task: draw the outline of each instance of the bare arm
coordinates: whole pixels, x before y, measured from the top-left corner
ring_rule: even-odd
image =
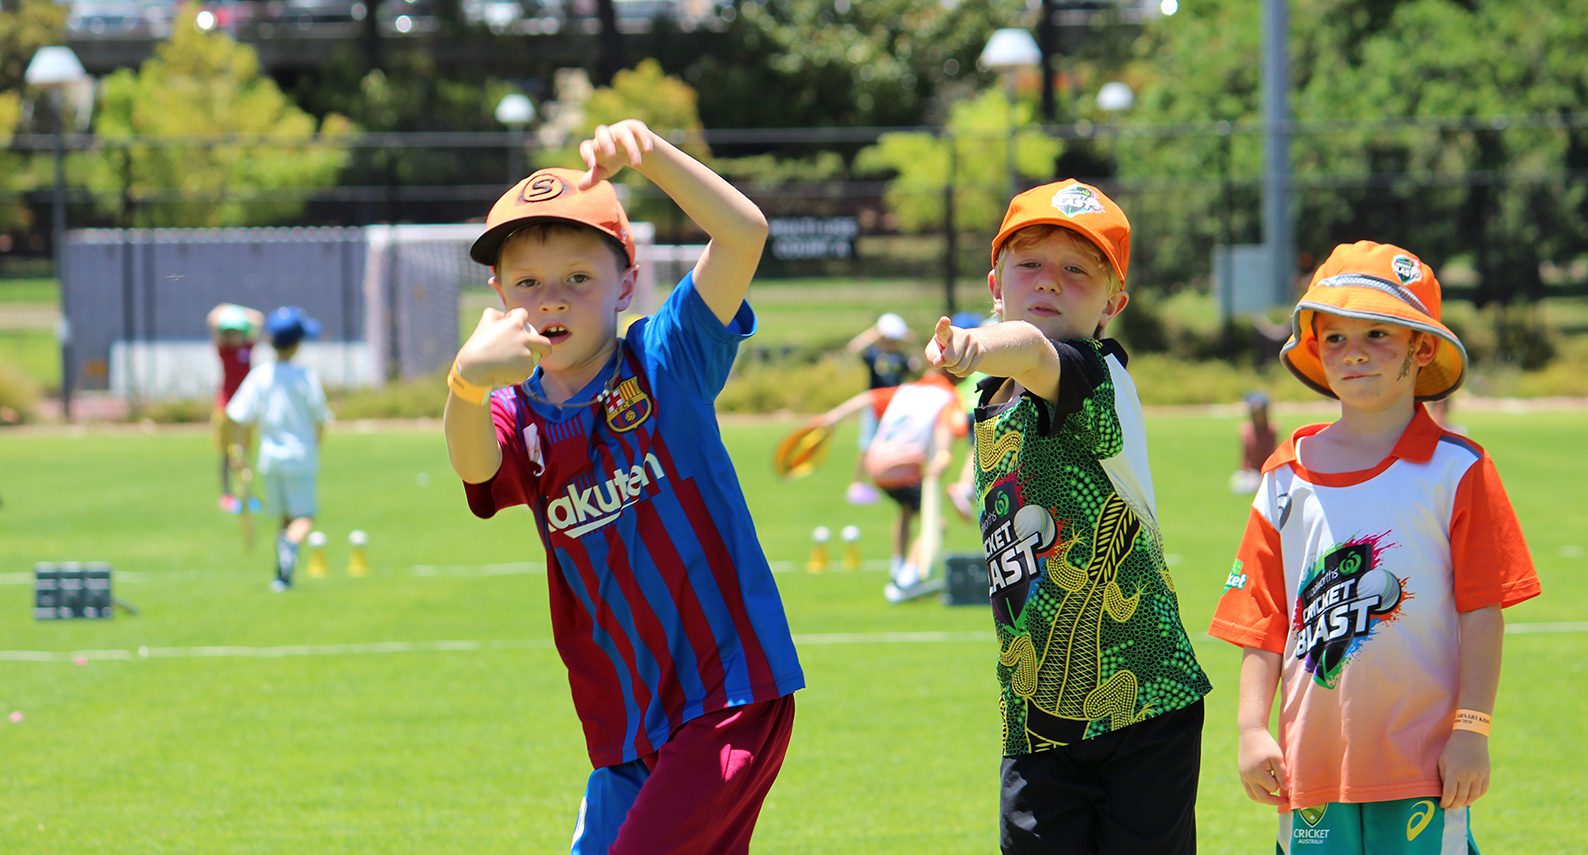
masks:
[[[952,326],[948,317],[941,317],[935,329],[933,339],[924,350],[929,364],[936,368],[945,368],[959,378],[979,371],[995,376],[1010,378],[1049,403],[1057,400],[1061,378],[1058,354],[1051,341],[1032,325],[1022,321],[1000,323],[969,330]]]
[[[1240,673],[1237,717],[1238,739],[1238,770],[1243,787],[1250,798],[1261,803],[1278,805],[1284,802],[1285,773],[1282,752],[1269,727],[1272,705],[1281,672],[1281,654],[1256,648],[1244,648]]]
[[[258,342],[262,337],[266,320],[264,313],[258,310],[246,307],[240,307],[249,319],[250,327],[247,338],[251,342]]]
[[[826,426],[830,426],[851,415],[858,413],[870,405],[873,397],[870,390],[857,394],[836,406],[817,418],[816,421]]]
[[[954,438],[953,431],[953,419],[964,417],[958,412],[958,400],[956,396],[954,403],[943,408],[934,423],[932,444],[933,454],[926,466],[926,473],[934,477],[940,477],[948,468],[952,462]]]
[[[874,324],[855,335],[845,346],[847,352],[854,354],[860,354],[868,347],[880,340],[881,334]]]
[[[1459,686],[1457,700],[1457,708],[1492,714],[1497,694],[1502,654],[1504,623],[1499,604],[1459,614]],[[1488,791],[1490,783],[1490,760],[1487,736],[1463,730],[1454,730],[1451,734],[1439,762],[1443,788],[1441,806],[1447,809],[1469,806]]]
[[[732,320],[744,298],[761,257],[768,230],[767,220],[757,206],[717,173],[664,140],[639,121],[630,119],[608,126],[597,126],[592,139],[580,143],[580,153],[589,170],[580,186],[588,186],[601,179],[614,177],[625,166],[635,169],[664,191],[711,238],[694,269],[695,287],[719,321],[726,325]]]

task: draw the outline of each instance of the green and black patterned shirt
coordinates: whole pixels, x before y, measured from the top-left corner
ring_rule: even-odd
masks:
[[[1182,626],[1174,586],[1164,559],[1146,450],[1144,421],[1135,387],[1124,367],[1126,356],[1113,340],[1055,342],[1061,361],[1060,400],[1052,405],[1020,388],[1006,404],[986,405],[1005,380],[993,377],[982,383],[982,404],[975,412],[977,486],[991,602],[1001,649],[998,666],[1006,757],[1031,753],[1090,738],[1193,704],[1212,689]]]

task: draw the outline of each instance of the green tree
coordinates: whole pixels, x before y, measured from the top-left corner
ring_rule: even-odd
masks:
[[[945,136],[922,132],[883,133],[876,145],[863,150],[856,159],[857,173],[892,176],[884,197],[899,229],[911,232],[939,231],[945,226],[945,187],[953,186],[956,226],[992,229],[1001,219],[1009,201],[1011,176],[1020,187],[1048,178],[1055,160],[1064,148],[1061,141],[1038,130],[1034,106],[1028,98],[1011,105],[1002,92],[995,89],[951,106]],[[1009,169],[1011,152],[1015,166],[1012,177]]]
[[[992,30],[1021,19],[1026,4],[1017,0],[994,0],[982,3],[944,3],[909,0],[748,0],[736,4],[738,15],[724,36],[722,49],[700,59],[682,73],[686,81],[709,95],[702,115],[709,127],[780,127],[913,126],[931,122],[948,95],[965,92],[964,79],[978,80],[975,62]]]
[[[1588,65],[1580,62],[1580,47],[1588,38],[1588,0],[1518,5],[1495,0],[1312,0],[1292,3],[1290,42],[1298,250],[1318,259],[1339,241],[1367,238],[1402,243],[1442,266],[1456,259],[1470,260],[1484,282],[1479,301],[1540,293],[1542,264],[1571,260],[1583,247],[1588,188],[1568,177],[1588,165],[1588,131],[1565,121],[1588,103]],[[1257,211],[1262,179],[1260,124],[1260,21],[1243,0],[1208,0],[1151,24],[1137,44],[1138,99],[1130,120],[1145,132],[1121,138],[1111,149],[1123,180],[1142,189],[1129,207],[1143,253],[1168,281],[1194,281],[1208,269],[1208,252],[1228,228],[1240,243],[1261,240]],[[1235,123],[1234,134],[1219,135],[1218,122]],[[1227,162],[1232,194],[1220,183]]]
[[[22,194],[49,180],[48,156],[30,159],[9,150],[16,132],[23,117],[24,71],[39,46],[61,43],[64,30],[65,7],[49,0],[22,0],[0,8],[0,231],[27,228],[31,224],[28,210],[22,203]]]
[[[262,76],[255,51],[221,34],[200,32],[192,23],[196,7],[189,6],[181,13],[172,34],[136,72],[122,69],[104,80],[94,128],[104,147],[92,157],[79,157],[75,170],[103,207],[124,222],[142,226],[216,227],[289,223],[304,209],[306,197],[318,188],[333,186],[348,156],[342,143],[353,129],[349,120],[334,114],[319,122],[292,104],[269,78]]]
[[[655,132],[704,163],[711,163],[712,153],[703,136],[697,95],[693,88],[677,78],[666,75],[658,62],[647,58],[631,69],[617,71],[610,86],[595,89],[584,104],[559,104],[564,111],[573,111],[579,118],[568,123],[569,135],[565,146],[539,153],[536,165],[580,166],[577,143],[592,135],[596,126],[630,118],[641,119]],[[627,170],[618,176],[618,183],[629,188],[628,213],[632,219],[682,226],[681,215],[668,197],[656,190],[643,176]]]

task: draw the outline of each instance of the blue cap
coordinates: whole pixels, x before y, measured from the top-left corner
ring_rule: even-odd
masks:
[[[1270,402],[1268,394],[1262,391],[1251,391],[1244,396],[1245,403],[1249,406],[1268,406]]]
[[[950,319],[953,326],[964,329],[973,329],[982,326],[986,321],[986,317],[976,312],[964,311],[955,314]]]
[[[316,339],[320,332],[320,324],[315,319],[308,317],[299,306],[285,306],[276,309],[267,317],[265,326],[270,336],[271,344],[277,348],[285,348],[296,344],[305,339]]]

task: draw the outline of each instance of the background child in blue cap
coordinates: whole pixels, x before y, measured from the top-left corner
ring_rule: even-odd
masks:
[[[317,511],[316,488],[320,446],[325,423],[332,418],[321,382],[313,369],[291,362],[303,340],[318,337],[319,324],[294,305],[277,308],[266,318],[265,327],[276,357],[253,367],[226,407],[228,420],[246,427],[244,447],[251,446],[255,427],[260,435],[256,470],[264,482],[268,513],[279,516],[281,527],[277,542],[277,567],[272,589],[279,592],[291,587],[300,546],[313,527],[313,519]]]

